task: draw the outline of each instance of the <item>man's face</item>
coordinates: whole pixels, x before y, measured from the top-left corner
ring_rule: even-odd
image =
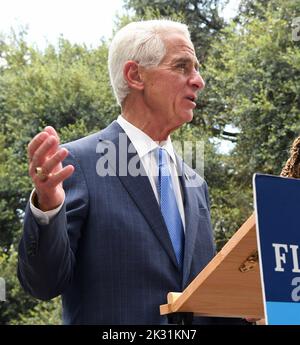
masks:
[[[173,130],[179,127],[184,123],[192,121],[193,115],[193,110],[196,106],[195,100],[199,91],[203,88],[205,84],[198,71],[198,61],[195,55],[193,44],[181,34],[177,33],[172,33],[164,36],[163,38],[166,48],[166,55],[158,66],[144,70],[144,100],[147,106],[150,110],[154,120],[163,127],[167,127]]]

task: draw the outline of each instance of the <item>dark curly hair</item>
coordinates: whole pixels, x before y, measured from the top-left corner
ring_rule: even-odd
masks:
[[[292,145],[290,152],[290,156],[281,172],[280,176],[289,177],[300,178],[300,135],[299,137],[295,139]]]

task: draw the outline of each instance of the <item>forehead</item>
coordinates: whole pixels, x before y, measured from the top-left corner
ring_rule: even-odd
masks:
[[[162,38],[165,44],[166,50],[166,54],[163,60],[171,60],[177,57],[183,56],[192,58],[192,59],[197,61],[197,60],[194,47],[191,41],[186,37],[182,34],[178,33],[167,33],[169,34],[165,34]]]

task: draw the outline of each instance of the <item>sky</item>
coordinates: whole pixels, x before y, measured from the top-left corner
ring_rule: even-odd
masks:
[[[102,37],[107,38],[111,36],[115,17],[117,12],[123,12],[122,8],[123,0],[0,0],[0,32],[7,34],[11,28],[28,27],[28,33],[27,40],[41,48],[46,46],[47,42],[55,44],[58,38],[61,34],[73,43],[84,43],[88,46],[96,47],[100,42]]]
[[[8,34],[12,26],[17,32],[20,27],[28,27],[28,32],[27,41],[42,49],[49,43],[56,44],[58,38],[61,34],[73,43],[84,43],[89,47],[97,47],[103,37],[107,38],[111,37],[115,18],[117,13],[121,14],[126,11],[122,8],[123,0],[0,0],[0,33]],[[230,0],[230,3],[223,14],[227,17],[231,17],[230,16],[238,6],[239,0]]]

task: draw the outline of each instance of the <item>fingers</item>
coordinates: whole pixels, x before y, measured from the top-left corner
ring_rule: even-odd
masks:
[[[45,183],[48,186],[52,188],[54,188],[65,180],[72,175],[75,169],[74,166],[70,165],[68,165],[60,170],[56,173],[51,175]]]
[[[67,149],[63,148],[61,149],[59,149],[50,159],[46,160],[42,167],[42,169],[43,173],[47,175],[51,173],[52,173],[53,169],[57,166],[67,157],[68,153]]]
[[[62,168],[62,161],[68,156],[68,150],[64,148],[59,149],[59,136],[53,127],[47,126],[44,131],[36,135],[31,141],[28,146],[28,154],[30,163],[29,166],[29,175],[31,176],[36,188],[42,187],[42,189],[57,185],[72,174],[74,170],[73,166]],[[36,167],[41,168],[39,173],[36,172]]]
[[[51,126],[46,126],[44,130],[44,131],[50,135],[51,135],[55,136],[58,140],[58,144],[59,142],[59,137],[55,129]]]
[[[32,160],[33,156],[35,152],[43,143],[49,136],[53,136],[59,145],[60,140],[58,135],[54,128],[50,126],[46,126],[44,130],[35,136],[31,141],[28,146],[28,152],[29,160]]]
[[[38,205],[41,210],[48,210],[53,209],[62,203],[64,196],[62,182],[72,175],[75,169],[71,164],[65,167],[62,166],[62,161],[68,156],[68,150],[65,148],[59,148],[59,136],[53,127],[47,126],[43,131],[35,136],[28,145],[29,169],[29,173],[35,186],[35,189],[38,196]]]
[[[58,148],[58,143],[57,138],[51,135],[51,136],[46,137],[42,143],[40,142],[42,141],[39,136],[32,144],[29,155],[30,155],[34,152],[32,156],[31,156],[30,173],[32,176],[33,171],[36,167],[44,165],[44,163],[48,157],[52,156],[57,150]],[[44,137],[43,135],[42,138]]]
[[[53,210],[63,203],[64,195],[65,195],[63,189],[62,182],[66,179],[71,176],[74,171],[74,167],[71,164],[50,175],[45,181],[39,182],[39,186],[35,185],[36,189],[35,188],[38,198],[38,202],[36,206],[43,211]]]
[[[60,184],[66,179],[72,175],[75,169],[73,165],[68,165],[56,171],[52,170],[50,172],[51,166],[56,166],[62,162],[55,164],[53,159],[50,164],[48,160],[43,168],[42,169],[43,175],[45,175],[45,180],[41,180],[39,176],[34,172],[34,173],[33,177],[32,177],[35,184],[35,188],[41,192],[42,191],[46,191],[50,189],[54,189],[56,186]],[[64,151],[68,153],[63,153],[59,159],[64,160],[63,156],[65,156],[69,153],[66,151]],[[44,167],[47,166],[46,168]],[[45,170],[48,169],[50,170]]]
[[[42,132],[38,134],[30,141],[30,142],[27,149],[29,160],[31,161],[35,152],[43,143],[49,136],[50,135],[46,132]]]

